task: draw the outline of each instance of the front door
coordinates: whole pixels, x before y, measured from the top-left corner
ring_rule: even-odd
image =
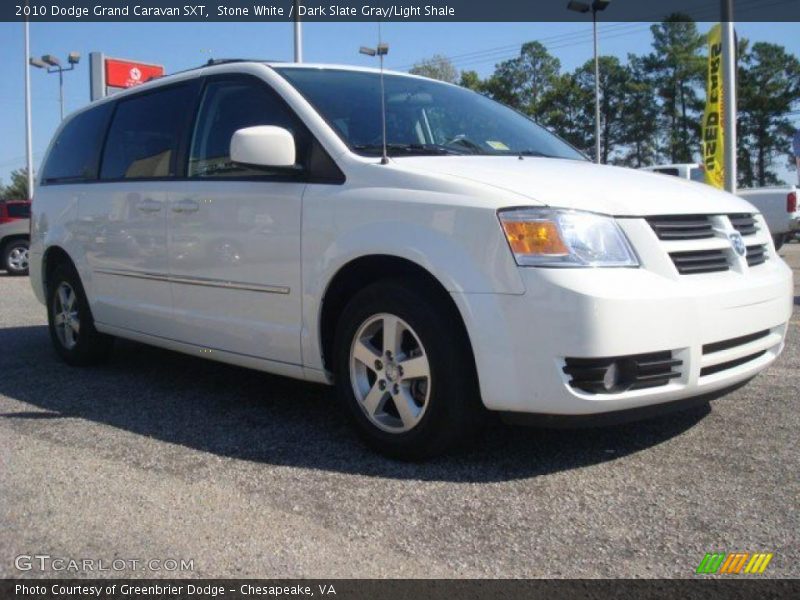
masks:
[[[300,365],[301,294],[300,259],[301,204],[304,185],[301,175],[245,168],[230,163],[230,139],[237,129],[257,125],[277,125],[294,131],[300,156],[305,142],[295,117],[279,97],[261,80],[246,76],[208,78],[192,133],[187,166],[187,182],[170,195],[167,215],[170,275],[177,339],[208,348]]]

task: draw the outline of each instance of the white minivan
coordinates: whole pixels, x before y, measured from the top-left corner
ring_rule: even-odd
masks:
[[[388,455],[414,459],[441,453],[471,438],[490,411],[548,422],[636,416],[720,395],[763,371],[782,351],[792,306],[792,273],[776,254],[761,215],[748,202],[713,188],[633,170],[595,165],[569,145],[515,111],[461,87],[409,75],[374,70],[322,65],[229,61],[163,78],[92,104],[64,120],[44,160],[34,204],[29,273],[36,295],[46,305],[54,348],[69,364],[84,365],[106,358],[115,336],[268,372],[337,386],[342,404],[367,443]]]

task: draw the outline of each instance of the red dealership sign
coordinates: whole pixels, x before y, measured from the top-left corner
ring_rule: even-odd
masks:
[[[109,58],[105,60],[105,82],[108,87],[117,88],[127,88],[136,86],[145,83],[150,80],[164,75],[164,70],[163,66],[121,60]]]

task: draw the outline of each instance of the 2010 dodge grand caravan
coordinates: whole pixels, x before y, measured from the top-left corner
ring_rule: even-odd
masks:
[[[485,408],[511,415],[589,415],[646,408],[725,391],[764,370],[781,352],[791,309],[792,273],[776,254],[763,218],[748,202],[705,186],[626,169],[596,165],[524,116],[468,90],[419,77],[387,73],[383,98],[379,72],[357,68],[230,61],[170,76],[95,103],[65,120],[47,154],[33,206],[30,272],[35,294],[46,305],[54,348],[69,364],[84,365],[105,357],[114,337],[128,338],[212,359],[317,382],[333,383],[361,435],[374,447],[393,456],[417,458],[443,452],[476,431]],[[381,99],[385,100],[386,153],[384,159]]]

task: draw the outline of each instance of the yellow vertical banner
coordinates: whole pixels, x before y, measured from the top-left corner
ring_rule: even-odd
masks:
[[[707,96],[702,125],[702,149],[706,183],[721,189],[724,188],[724,134],[722,118],[723,112],[723,82],[721,25],[717,24],[708,32],[708,59]]]

